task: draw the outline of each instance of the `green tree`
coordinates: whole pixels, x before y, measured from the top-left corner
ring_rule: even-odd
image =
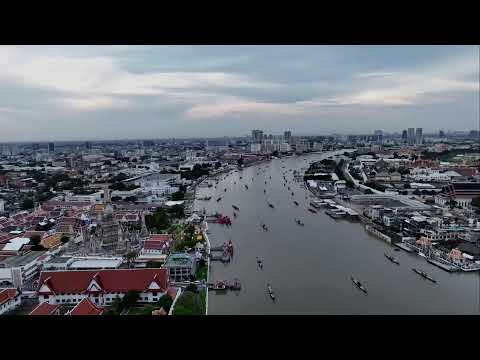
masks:
[[[159,300],[156,304],[157,306],[161,307],[167,312],[169,311],[173,302],[173,301],[170,295],[166,294],[164,294]]]
[[[148,229],[151,230],[161,231],[166,229],[171,225],[169,217],[165,209],[160,209],[152,214],[145,217],[145,222]]]
[[[403,189],[410,189],[411,187],[410,183],[406,182],[408,183],[405,183],[403,187],[405,188]]]
[[[175,306],[173,313],[175,315],[203,315],[205,311],[204,303],[202,305],[202,300],[200,294],[197,294],[190,291],[185,291],[179,298]]]
[[[129,290],[122,299],[123,308],[130,307],[136,304],[136,302],[140,299],[140,295],[138,291],[133,290]]]
[[[179,191],[176,192],[171,194],[171,198],[173,201],[177,201],[182,200],[184,199],[184,195],[185,195],[183,192]]]
[[[28,210],[33,209],[35,205],[33,200],[30,198],[26,198],[22,203],[22,209],[24,210]]]
[[[478,208],[480,208],[480,196],[478,196],[473,198],[472,197],[471,206]]]
[[[36,246],[40,244],[41,240],[41,239],[40,235],[36,234],[35,234],[30,237],[30,244],[34,246]]]
[[[68,236],[64,235],[63,235],[60,240],[63,244],[67,243],[70,239]]]
[[[126,259],[129,266],[130,266],[131,262],[135,259],[137,255],[136,252],[132,251],[128,253],[125,256]]]

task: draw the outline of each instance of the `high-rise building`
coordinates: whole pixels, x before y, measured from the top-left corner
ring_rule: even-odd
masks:
[[[32,146],[32,150],[34,151],[38,151],[40,147],[41,146],[37,143],[33,143]]]
[[[50,153],[54,153],[55,151],[55,143],[51,142],[49,143],[48,144],[48,152]]]
[[[408,144],[410,145],[414,145],[415,141],[415,128],[408,128]]]
[[[377,143],[382,143],[383,141],[383,131],[381,130],[374,130],[374,141],[379,142]]]
[[[408,137],[407,132],[407,130],[403,130],[402,133],[402,140],[407,141]]]
[[[416,129],[415,140],[415,144],[417,145],[421,145],[423,142],[423,130],[422,128],[418,128]]]
[[[285,131],[284,134],[284,140],[285,142],[290,144],[291,142],[292,134],[291,136],[291,131]]]
[[[445,138],[445,134],[443,130],[440,130],[439,133],[439,138]]]
[[[261,130],[252,130],[252,142],[255,143],[261,143],[263,140],[263,131]]]
[[[87,141],[86,140],[85,145],[86,150],[90,150],[92,149],[92,145],[91,142]]]

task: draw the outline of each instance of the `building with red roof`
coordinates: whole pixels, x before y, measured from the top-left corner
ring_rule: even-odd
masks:
[[[77,304],[73,309],[66,314],[67,315],[81,315],[85,316],[85,315],[89,316],[102,315],[104,311],[104,308],[96,305],[88,298],[85,298]]]
[[[21,298],[20,294],[17,289],[13,288],[7,288],[5,289],[0,289],[0,315],[12,310],[21,304]]]
[[[48,302],[51,304],[77,304],[85,298],[89,298],[95,306],[103,306],[111,304],[117,298],[121,298],[129,291],[135,291],[139,292],[140,296],[139,302],[148,303],[152,303],[157,301],[169,290],[169,279],[168,270],[164,268],[148,268],[144,269],[84,270],[50,271],[42,271],[40,275],[39,282],[38,293],[40,302]]]
[[[60,315],[60,311],[61,305],[52,305],[47,302],[42,302],[36,307],[31,311],[29,315]]]

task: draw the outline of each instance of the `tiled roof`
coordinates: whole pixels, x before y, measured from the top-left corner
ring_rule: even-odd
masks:
[[[96,306],[90,299],[86,298],[85,298],[77,304],[68,314],[71,315],[100,315],[103,313],[104,309],[101,307]]]
[[[149,237],[148,241],[160,241],[164,242],[171,241],[172,239],[172,235],[168,234],[153,234]]]
[[[11,300],[15,299],[15,298],[18,294],[18,293],[17,289],[13,288],[6,288],[8,289],[4,289],[0,290],[0,305],[2,305],[6,303]]]
[[[45,283],[53,293],[85,293],[93,278],[97,274],[97,283],[100,283],[103,291],[108,292],[126,292],[130,290],[143,291],[147,289],[151,282],[155,280],[164,292],[168,287],[168,278],[167,269],[161,268],[153,269],[122,269],[108,270],[50,271],[42,271],[39,280],[39,290]]]
[[[52,315],[59,309],[60,305],[52,305],[47,302],[42,302],[36,307],[31,311],[29,315]]]
[[[162,250],[165,246],[166,245],[165,242],[161,241],[154,241],[148,240],[144,242],[143,247],[144,249],[149,250]]]

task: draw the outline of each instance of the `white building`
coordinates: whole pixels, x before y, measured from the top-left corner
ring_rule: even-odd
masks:
[[[116,269],[120,267],[123,261],[123,257],[106,257],[108,256],[100,257],[89,256],[85,257],[64,257],[60,257],[54,258],[44,264],[43,269],[48,270],[80,270],[103,269]]]
[[[23,255],[13,256],[6,259],[0,263],[0,283],[9,283],[16,287],[21,287],[24,283],[32,280],[38,273],[43,262],[47,261],[50,255],[45,251],[32,251]]]
[[[253,153],[257,153],[261,152],[261,144],[259,143],[252,143],[250,147],[250,151]]]
[[[98,306],[110,305],[116,299],[123,298],[128,291],[137,291],[140,295],[139,303],[150,303],[157,302],[169,289],[168,269],[163,268],[147,269],[132,269],[65,271],[42,271],[39,281],[38,296],[39,294],[39,302],[47,302],[52,305],[61,304],[77,304],[87,297],[94,304]]]
[[[68,202],[88,202],[92,204],[99,203],[103,201],[102,195],[104,191],[100,191],[89,195],[69,195],[65,196],[65,201]]]
[[[287,152],[291,151],[291,148],[289,143],[285,142],[281,143],[280,142],[279,151],[282,152]]]

